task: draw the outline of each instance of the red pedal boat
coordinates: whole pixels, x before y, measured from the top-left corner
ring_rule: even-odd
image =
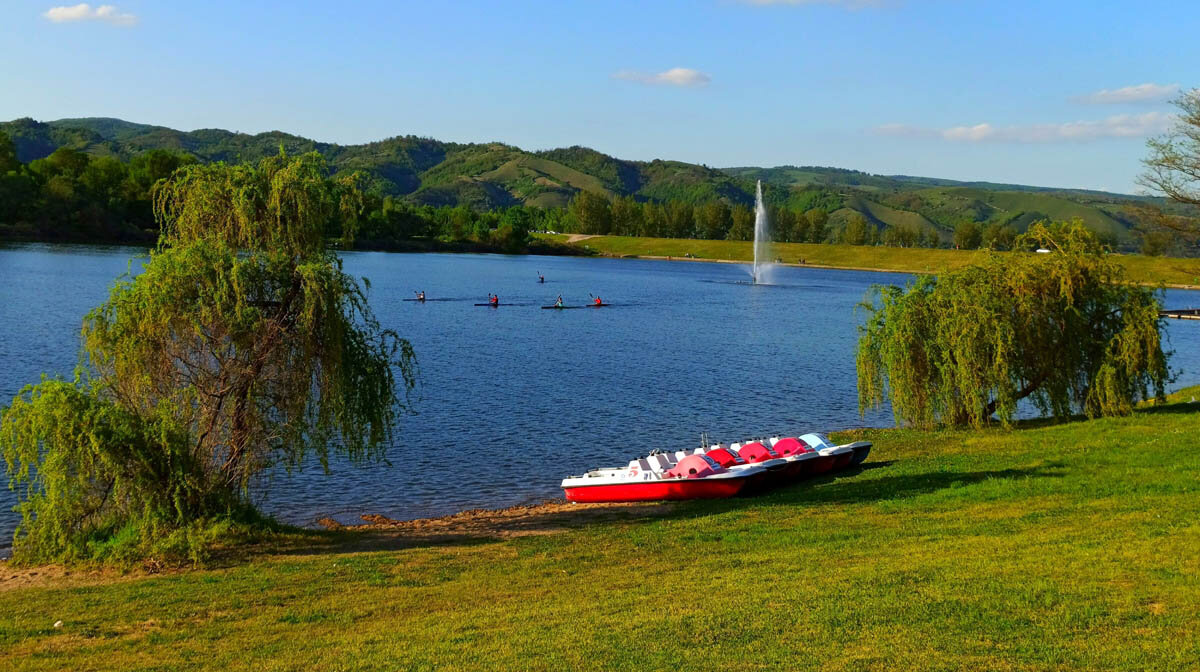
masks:
[[[751,482],[765,472],[765,467],[757,465],[741,465],[729,468],[724,467],[705,455],[691,454],[680,459],[664,454],[656,454],[630,462],[627,468],[597,469],[580,476],[568,477],[561,482],[568,502],[618,502],[726,498],[738,494]]]
[[[722,498],[756,493],[806,477],[845,468],[865,461],[871,445],[868,441],[839,446],[831,443],[821,434],[807,434],[800,437],[775,438],[732,445],[717,444],[691,451],[659,452],[632,461],[625,467],[594,469],[585,474],[564,479],[561,485],[569,502],[618,502]]]

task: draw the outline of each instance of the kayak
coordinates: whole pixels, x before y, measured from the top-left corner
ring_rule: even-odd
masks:
[[[476,303],[473,305],[478,306],[484,306],[497,307],[501,305],[512,305],[514,304],[488,303]]]
[[[406,298],[401,300],[403,301],[416,302],[425,302],[425,299],[413,298]]]
[[[604,307],[608,307],[612,305],[613,304],[607,303],[603,303],[599,304],[591,303],[593,304],[589,304],[585,307],[593,308]]]
[[[540,308],[545,309],[560,310],[581,308],[584,306],[560,306],[553,305],[549,306],[543,306]]]

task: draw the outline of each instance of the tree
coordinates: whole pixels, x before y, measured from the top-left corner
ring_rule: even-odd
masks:
[[[921,231],[916,225],[909,223],[901,223],[896,225],[890,225],[883,231],[881,239],[884,245],[909,248],[918,246],[924,237]]]
[[[821,243],[825,242],[828,232],[828,214],[825,210],[819,209],[812,209],[804,213],[809,223],[809,242],[816,243]]]
[[[162,552],[161,541],[179,532],[192,552],[206,540],[189,530],[238,510],[251,510],[250,494],[265,469],[298,466],[313,457],[326,467],[335,452],[357,462],[383,457],[406,394],[414,384],[414,355],[408,342],[379,326],[367,302],[365,285],[342,271],[341,260],[326,247],[326,226],[337,221],[344,245],[353,237],[363,197],[351,180],[330,181],[325,161],[315,153],[296,158],[280,156],[251,165],[188,165],[155,189],[154,207],[162,232],[142,274],[116,284],[107,302],[87,314],[83,329],[84,368],[74,384],[53,380],[25,388],[0,419],[0,447],[15,482],[26,487],[14,552],[23,559],[92,557],[118,546],[135,555]]]
[[[771,207],[770,224],[770,232],[772,240],[778,242],[793,242],[796,230],[796,222],[797,218],[795,213],[786,207]]]
[[[665,206],[667,236],[674,238],[691,238],[695,236],[696,227],[695,223],[694,208],[691,204],[683,201],[673,200],[667,202]]]
[[[619,197],[612,202],[611,210],[612,216],[612,233],[616,235],[631,236],[641,235],[644,227],[642,206],[631,196]]]
[[[606,235],[612,230],[612,216],[610,203],[608,198],[601,194],[585,190],[578,193],[571,201],[568,208],[575,216],[578,222],[579,233]]]
[[[714,240],[722,240],[726,238],[732,225],[731,211],[723,201],[711,201],[697,209],[697,233],[699,238]]]
[[[795,220],[795,224],[792,236],[792,241],[802,243],[810,241],[810,221],[804,212],[796,213]]]
[[[21,170],[24,165],[17,159],[15,144],[6,133],[0,132],[0,176]]]
[[[1147,170],[1137,179],[1140,184],[1160,193],[1177,202],[1200,205],[1200,89],[1193,89],[1173,102],[1180,112],[1173,127],[1164,135],[1147,141],[1150,154],[1143,162]]]
[[[1140,249],[1141,254],[1148,256],[1162,256],[1174,252],[1178,242],[1176,236],[1171,232],[1158,229],[1142,232],[1141,238]]]
[[[841,240],[843,244],[854,245],[869,245],[874,243],[877,232],[874,226],[869,223],[861,214],[856,212],[851,214],[845,223],[841,236]]]
[[[989,250],[1003,251],[1011,249],[1015,241],[1017,234],[1016,230],[1012,226],[998,222],[993,222],[986,227],[983,232],[981,238],[981,245]]]
[[[976,249],[980,246],[982,239],[982,233],[979,226],[976,222],[969,220],[964,220],[957,225],[954,232],[953,239],[955,247],[959,249],[970,250]]]
[[[982,426],[994,415],[1006,426],[1012,421],[1019,401],[1028,397],[1041,412],[1062,419],[1079,410],[1091,417],[1129,413],[1140,398],[1163,399],[1168,370],[1160,334],[1159,303],[1152,290],[1125,281],[1123,267],[1105,253],[1097,239],[1079,220],[1055,228],[1034,224],[1021,244],[1051,249],[1051,254],[988,254],[981,263],[935,277],[923,276],[907,287],[876,287],[874,298],[864,304],[869,316],[860,330],[857,359],[860,410],[875,407],[890,399],[897,422],[922,427],[944,424]]]
[[[643,206],[643,218],[644,222],[643,235],[654,237],[658,237],[669,236],[666,212],[663,205],[651,202],[646,202]]]
[[[732,240],[739,240],[743,241],[752,240],[754,236],[754,223],[755,217],[754,212],[744,205],[738,204],[731,209],[731,226],[727,235],[727,239]]]
[[[1143,162],[1147,170],[1139,176],[1138,183],[1154,192],[1161,193],[1174,202],[1200,206],[1200,89],[1192,89],[1173,102],[1179,111],[1173,126],[1165,135],[1148,140],[1147,145],[1151,153]],[[1154,218],[1155,225],[1161,229],[1175,232],[1193,239],[1200,237],[1200,227],[1194,218],[1175,216],[1159,212]]]
[[[34,209],[37,187],[32,177],[17,157],[14,142],[4,133],[0,131],[0,225],[12,223],[27,215]]]

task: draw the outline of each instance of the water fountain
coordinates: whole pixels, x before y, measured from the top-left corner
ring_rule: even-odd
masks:
[[[772,265],[767,260],[769,238],[767,213],[763,201],[761,180],[758,180],[756,188],[755,221],[753,250],[754,258],[752,272],[752,284],[768,284],[766,275]]]

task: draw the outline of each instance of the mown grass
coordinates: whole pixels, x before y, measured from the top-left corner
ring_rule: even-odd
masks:
[[[938,273],[969,265],[982,252],[961,250],[791,243],[772,243],[771,256],[791,265],[803,260],[807,265],[916,273]],[[730,241],[609,236],[594,236],[575,243],[600,254],[615,256],[682,257],[689,254],[699,259],[749,261],[753,259],[752,243],[745,241]],[[1126,269],[1131,280],[1142,283],[1200,287],[1200,260],[1136,255],[1119,255],[1118,260]],[[565,241],[568,236],[544,236],[540,237]]]
[[[660,517],[595,525],[555,535],[355,553],[326,547],[255,559],[231,568],[93,585],[26,588],[0,592],[0,668],[39,670],[217,669],[236,670],[532,669],[1111,670],[1195,670],[1200,663],[1200,403],[1176,403],[1123,418],[1058,424],[1034,423],[1011,432],[873,430],[860,432],[877,443],[865,469],[750,499],[687,503]]]

